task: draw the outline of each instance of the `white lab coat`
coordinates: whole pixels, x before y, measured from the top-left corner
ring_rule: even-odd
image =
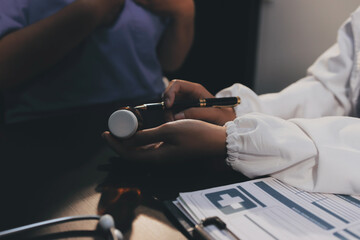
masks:
[[[225,124],[227,131],[227,163],[234,169],[241,172],[250,177],[270,175],[294,186],[310,191],[350,194],[360,194],[360,121],[359,114],[360,104],[358,100],[360,89],[360,6],[339,29],[337,43],[325,52],[308,70],[308,75],[278,93],[266,94],[258,96],[248,88],[240,84],[236,84],[219,92],[216,97],[233,96],[240,96],[242,100],[241,104],[234,109],[238,118]]]

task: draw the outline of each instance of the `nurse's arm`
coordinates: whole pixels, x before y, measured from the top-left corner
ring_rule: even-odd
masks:
[[[193,0],[183,0],[179,1],[167,0],[134,0],[139,4],[159,15],[170,17],[170,22],[161,39],[157,48],[158,56],[160,62],[164,71],[174,71],[181,67],[192,45],[194,34],[194,26],[195,8]]]
[[[78,0],[51,16],[17,31],[11,33],[0,39],[0,90],[6,90],[20,85],[28,81],[33,77],[54,65],[65,56],[98,26],[104,24],[108,23],[114,19],[121,10],[124,0],[108,0],[104,1],[98,0]]]

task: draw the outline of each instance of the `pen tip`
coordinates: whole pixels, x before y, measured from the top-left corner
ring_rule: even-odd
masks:
[[[135,106],[134,109],[147,109],[146,105],[138,105],[140,106]]]

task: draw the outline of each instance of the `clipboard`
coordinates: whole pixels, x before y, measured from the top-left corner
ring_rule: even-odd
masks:
[[[175,225],[188,239],[201,240],[216,240],[216,238],[212,237],[207,230],[207,227],[214,226],[218,231],[223,233],[228,236],[227,239],[234,240],[242,240],[237,237],[234,233],[227,229],[226,224],[217,216],[211,217],[204,219],[198,224],[193,223],[188,217],[177,208],[171,200],[168,200],[163,202],[165,209],[165,213],[168,217]]]
[[[301,239],[305,237],[311,239],[359,239],[360,231],[360,197],[356,195],[348,195],[310,192],[288,185],[273,177],[265,177],[243,182],[189,192],[180,192],[176,199],[162,203],[165,207],[164,212],[170,221],[189,239],[236,239]],[[223,222],[229,224],[227,228]]]

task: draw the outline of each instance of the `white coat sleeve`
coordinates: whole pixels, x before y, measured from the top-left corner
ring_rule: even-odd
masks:
[[[287,120],[259,113],[249,113],[225,124],[227,131],[227,163],[234,169],[251,178],[264,175],[270,175],[296,187],[309,191],[348,194],[360,194],[360,143],[359,139],[360,133],[360,119],[356,118],[336,116],[313,119],[293,119]]]
[[[240,84],[236,84],[219,92],[215,97],[236,96],[240,96],[242,101],[235,109],[236,115],[240,116],[246,113],[253,112],[261,112],[286,119],[302,117],[303,118],[313,118],[325,116],[334,116],[349,115],[354,107],[351,99],[352,93],[349,84],[354,62],[354,44],[352,28],[352,24],[349,18],[338,31],[338,42],[324,53],[318,59],[308,70],[308,75],[304,78],[292,84],[278,93],[266,94],[258,96],[250,89]]]
[[[350,19],[343,24],[338,33],[338,42],[323,54],[308,70],[308,76],[291,85],[278,93],[257,96],[253,91],[238,83],[218,93],[216,97],[229,96],[240,96],[242,100],[241,104],[235,108],[237,118],[225,124],[227,133],[227,163],[234,169],[243,173],[249,177],[271,175],[292,185],[309,191],[351,194],[360,194],[360,118],[345,117],[355,113],[356,98],[354,97],[359,89],[352,84],[359,79],[354,67],[356,59],[353,29],[359,28],[359,25],[353,26]]]

